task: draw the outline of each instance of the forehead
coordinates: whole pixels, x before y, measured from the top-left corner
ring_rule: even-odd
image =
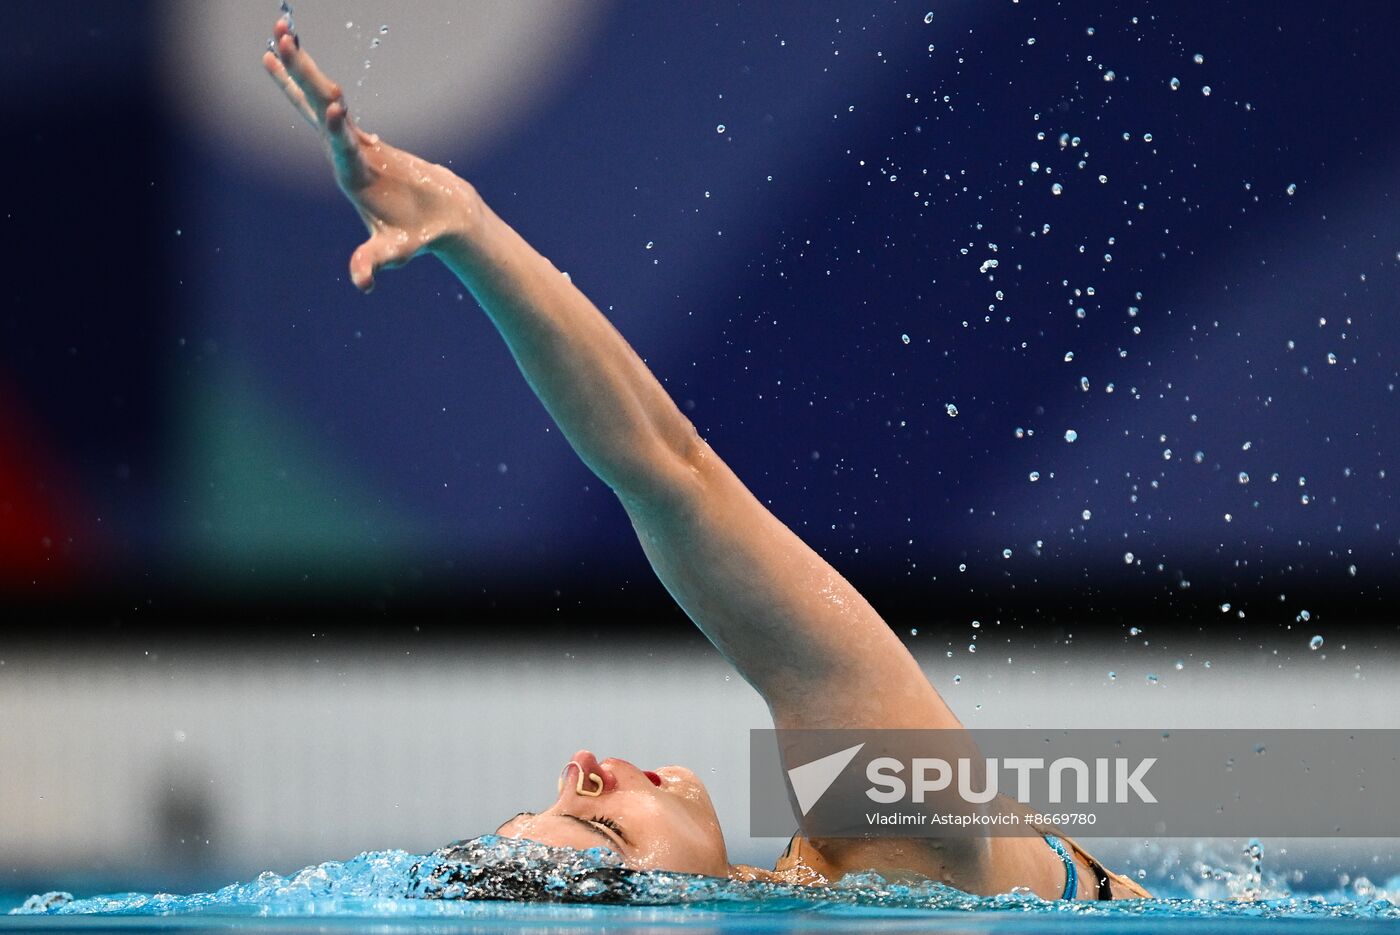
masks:
[[[568,815],[522,813],[510,819],[500,826],[496,833],[504,837],[524,838],[555,846],[565,846],[580,850],[603,846],[614,851],[619,851],[617,843],[606,833],[584,820]]]

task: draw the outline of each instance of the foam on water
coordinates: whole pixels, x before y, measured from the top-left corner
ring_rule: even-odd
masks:
[[[1107,902],[1043,900],[1026,892],[981,898],[935,882],[896,882],[874,874],[849,875],[837,883],[820,887],[730,880],[663,872],[642,872],[624,868],[615,854],[601,847],[583,852],[487,835],[422,856],[395,850],[363,853],[350,861],[321,863],[286,877],[267,871],[250,882],[230,885],[214,892],[187,895],[127,893],[76,899],[66,892],[35,895],[11,914],[160,916],[198,914],[268,917],[338,916],[429,917],[469,916],[486,901],[522,899],[538,902],[687,907],[721,913],[790,912],[796,910],[889,910],[941,913],[1008,913],[1049,917],[1092,916],[1132,919],[1252,918],[1257,919],[1400,920],[1400,876],[1379,887],[1360,881],[1348,889],[1325,894],[1298,895],[1261,875],[1257,861],[1240,873],[1199,865],[1190,888],[1158,899]]]

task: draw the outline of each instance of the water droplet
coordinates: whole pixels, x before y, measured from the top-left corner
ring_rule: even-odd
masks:
[[[960,684],[962,680],[961,674],[955,674],[953,678],[954,684]]]
[[[1116,680],[1117,676],[1116,671],[1108,671],[1108,678],[1111,680]]]
[[[379,33],[382,35],[387,35],[389,32],[389,26],[386,24],[384,24],[379,27]]]
[[[1312,615],[1308,610],[1304,609],[1299,612],[1295,619],[1299,622],[1305,622],[1310,621]]]
[[[1072,443],[1076,441],[1078,437],[1077,431],[1073,429],[1067,429],[1064,434],[1064,440],[1068,443]]]
[[[919,632],[917,628],[910,628],[910,635],[914,637],[918,636]]]
[[[1149,673],[1146,677],[1147,684],[1151,685],[1155,685],[1159,683],[1159,677],[1153,673]]]
[[[1203,96],[1210,96],[1212,92],[1212,88],[1208,85],[1204,85],[1201,90]]]
[[[1197,52],[1193,57],[1193,62],[1198,65],[1203,64],[1205,60],[1203,54]]]
[[[1010,559],[1013,553],[1012,549],[1008,548],[1004,548],[1002,554],[1004,559]]]
[[[1324,638],[1320,635],[1314,635],[1309,642],[1309,649],[1315,651],[1322,647],[1324,643]]]
[[[949,417],[957,417],[959,413],[955,404],[951,403],[947,403],[945,406],[945,411]]]
[[[1081,514],[1082,521],[1088,521],[1092,519],[1092,512],[1088,509],[1084,509]]]
[[[1296,194],[1297,188],[1296,183],[1290,183],[1286,189],[1286,194],[1291,197]]]
[[[966,572],[967,568],[966,563],[960,563],[958,567],[959,572]]]
[[[1169,82],[1169,86],[1172,91],[1176,91],[1180,89],[1181,83],[1179,79],[1175,77],[1172,77]]]
[[[1174,663],[1174,670],[1180,671],[1184,669],[1184,661],[1178,658]]]
[[[723,123],[716,125],[716,133],[722,134],[726,131],[726,127]]]
[[[934,13],[932,11],[925,13],[924,20],[924,24],[931,24],[934,19]]]
[[[1031,471],[1028,476],[1029,480],[1032,482],[1038,482],[1041,476],[1039,471]]]
[[[1242,471],[1238,473],[1237,478],[1238,482],[1243,485],[1250,483],[1250,475],[1246,472]]]
[[[1064,354],[1063,360],[1067,363],[1074,360],[1074,351],[1069,351]]]
[[[1056,196],[1060,196],[1063,192],[1063,186],[1057,182],[1052,184],[1051,189],[1052,194]]]
[[[1114,71],[1109,70],[1104,73],[1103,78],[1104,82],[1112,82],[1116,79],[1116,75]]]
[[[901,334],[901,340],[903,344],[908,345],[911,341],[910,337],[907,333],[905,334]]]
[[[1135,560],[1135,555],[1130,551],[1124,553],[1123,560],[1125,564],[1132,565]]]
[[[648,241],[645,245],[645,250],[649,250],[653,249],[654,245],[654,241]]]

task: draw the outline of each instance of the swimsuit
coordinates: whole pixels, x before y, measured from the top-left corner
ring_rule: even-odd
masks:
[[[1071,853],[1057,836],[1050,834],[1044,834],[1044,840],[1060,858],[1064,864],[1066,877],[1065,885],[1060,898],[1070,900],[1077,898],[1078,886],[1078,875],[1077,866]]]
[[[1061,899],[1076,899],[1078,884],[1078,869],[1074,859],[1076,857],[1083,861],[1094,874],[1097,881],[1097,900],[1111,900],[1117,898],[1152,898],[1151,894],[1141,885],[1127,877],[1109,870],[1075,841],[1067,836],[1054,834],[1050,828],[1037,827],[1050,847],[1059,855],[1066,868],[1066,885]],[[1123,892],[1120,897],[1116,897],[1114,891],[1115,883]]]

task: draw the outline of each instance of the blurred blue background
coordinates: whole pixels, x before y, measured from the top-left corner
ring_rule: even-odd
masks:
[[[363,122],[453,167],[610,314],[709,440],[776,513],[868,589],[962,600],[1115,589],[1169,604],[1186,581],[1219,591],[1327,587],[1372,606],[1395,559],[1396,291],[1400,261],[1391,9],[1373,4],[951,3],[853,5],[426,5],[411,12],[304,2],[295,11],[308,44],[340,75]],[[53,3],[6,33],[4,117],[13,137],[5,218],[12,247],[0,356],[5,443],[3,539],[12,591],[223,587],[315,595],[315,582],[400,594],[503,591],[658,595],[622,511],[565,446],[469,296],[431,260],[387,277],[369,299],[349,288],[344,266],[362,231],[256,61],[274,6]]]

